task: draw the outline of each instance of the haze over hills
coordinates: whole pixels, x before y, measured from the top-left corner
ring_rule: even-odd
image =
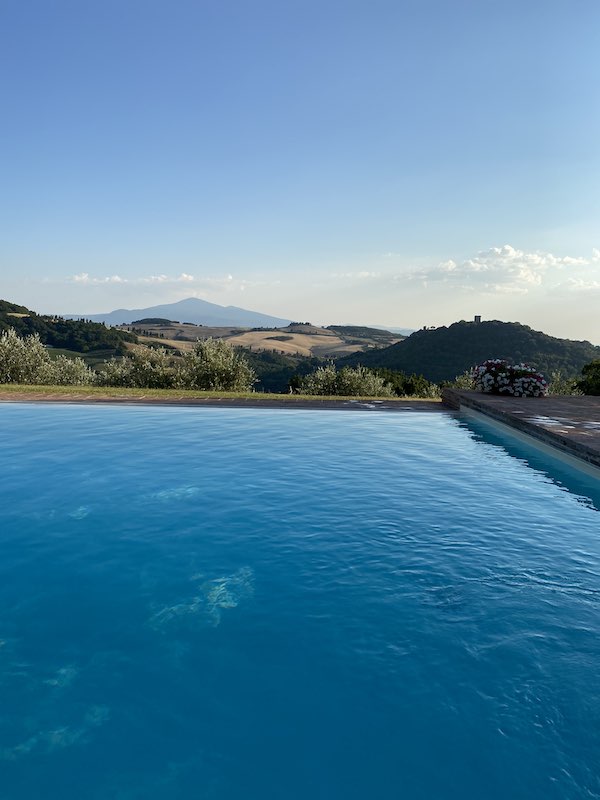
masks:
[[[101,314],[87,315],[68,314],[63,316],[67,319],[77,319],[83,317],[94,322],[101,322],[111,326],[130,324],[135,320],[143,318],[164,318],[181,322],[190,322],[195,324],[216,327],[280,327],[287,326],[292,320],[272,316],[232,306],[222,306],[197,298],[188,298],[178,302],[137,309],[120,309]]]
[[[600,358],[600,348],[587,341],[576,341],[556,338],[518,323],[495,321],[480,322],[458,322],[446,327],[419,330],[397,344],[384,348],[350,356],[339,360],[340,365],[359,363],[367,367],[399,370],[409,373],[423,374],[428,380],[435,382],[454,379],[458,375],[489,358],[503,358],[515,363],[525,362],[539,370],[548,378],[555,371],[561,371],[565,377],[576,377],[584,365]]]
[[[380,324],[371,324],[367,327],[369,327],[382,330],[386,330],[392,333],[402,335],[400,336],[406,337],[410,335],[415,332],[415,328],[406,328],[386,325]]]

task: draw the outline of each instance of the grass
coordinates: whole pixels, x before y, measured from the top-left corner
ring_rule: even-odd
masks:
[[[202,399],[227,399],[276,400],[284,403],[332,401],[365,400],[383,400],[388,403],[414,401],[440,402],[440,399],[409,397],[379,398],[371,397],[317,396],[313,395],[264,393],[260,392],[231,392],[164,389],[153,389],[87,386],[63,386],[0,384],[0,396],[15,395],[47,396],[55,395],[63,397],[86,398],[142,399],[142,398],[171,400]]]

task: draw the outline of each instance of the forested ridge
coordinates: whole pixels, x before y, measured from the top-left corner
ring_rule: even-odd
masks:
[[[461,321],[448,326],[417,331],[403,341],[389,347],[353,355],[339,360],[338,364],[360,364],[374,368],[383,368],[424,375],[428,380],[436,382],[452,380],[458,375],[489,358],[502,358],[514,363],[526,362],[548,376],[559,371],[566,377],[577,377],[585,364],[600,359],[600,348],[587,341],[578,341],[556,338],[521,324],[494,320],[479,323]]]
[[[0,300],[0,332],[12,328],[22,337],[38,333],[43,343],[52,347],[83,353],[91,353],[95,351],[111,351],[116,355],[122,355],[126,350],[125,342],[135,342],[137,338],[133,334],[113,328],[107,328],[104,324],[81,320],[66,320],[58,316],[39,315],[23,306]]]

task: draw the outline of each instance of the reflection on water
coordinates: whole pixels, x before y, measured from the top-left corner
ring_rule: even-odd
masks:
[[[559,487],[573,494],[583,504],[600,510],[600,470],[582,462],[580,470],[572,464],[573,459],[563,457],[560,452],[549,447],[540,450],[535,440],[511,434],[509,430],[479,416],[474,416],[461,417],[460,424],[473,433],[478,441],[499,447],[507,453],[545,476]]]

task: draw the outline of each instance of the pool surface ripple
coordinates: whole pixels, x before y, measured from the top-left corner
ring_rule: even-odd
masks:
[[[0,797],[5,800],[349,800],[400,798],[411,800],[569,800],[600,797],[600,526],[598,481],[451,414],[112,407],[22,405],[0,408],[2,476],[0,496]]]

